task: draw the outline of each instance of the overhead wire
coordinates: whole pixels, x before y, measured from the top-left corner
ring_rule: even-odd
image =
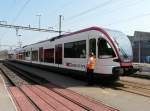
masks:
[[[116,2],[116,0],[108,0],[104,2],[97,5],[93,7],[83,11],[77,14],[67,18],[67,19],[64,20],[67,21],[67,22],[72,20],[78,17],[80,17],[86,14],[96,10],[100,8],[102,8],[106,6],[111,4],[112,3]],[[54,25],[57,26],[57,24]],[[66,25],[66,22],[65,23]]]
[[[108,0],[104,2],[99,4],[98,5],[83,11],[77,14],[67,18],[68,19],[65,19],[66,22],[64,24],[68,23],[67,22],[79,17],[80,17],[91,12],[96,10],[100,8],[102,8],[106,6],[116,2],[121,2],[119,1],[115,1],[117,0],[113,1],[115,0]],[[57,26],[57,24],[53,25],[56,26]]]
[[[16,3],[16,1],[13,1],[7,10],[10,12],[5,13],[4,18],[9,18],[8,17],[8,14],[9,16],[11,12],[12,14],[12,9],[13,9]],[[1,37],[3,37],[4,36],[6,32],[2,34]],[[6,14],[7,14],[7,15],[6,16]],[[8,19],[6,19],[6,20],[7,20]],[[7,21],[6,22],[7,24]]]
[[[133,20],[140,19],[147,16],[150,16],[150,13],[147,13],[138,15],[125,19],[121,20],[111,23],[107,24],[106,26],[114,25],[115,23],[115,25],[121,23],[131,22]]]
[[[31,0],[27,0],[21,8],[13,20],[12,19],[12,24],[14,24],[21,14],[24,10],[25,8]],[[6,32],[2,35],[5,36]]]
[[[49,14],[53,14],[57,12],[58,12],[58,11],[63,9],[63,10],[72,3],[76,1],[74,0],[70,0],[70,1],[65,3],[57,9],[50,12],[52,13]],[[58,25],[56,24],[55,24],[51,27],[56,27]]]
[[[129,7],[134,6],[140,2],[141,2],[141,0],[137,0],[137,1],[132,3],[132,5],[130,4],[126,5],[125,8]],[[128,19],[130,20],[131,19],[137,19],[137,17],[140,17],[141,15],[137,15],[139,16],[132,17],[127,19],[127,20],[124,21],[128,21]],[[114,10],[112,10],[109,12],[121,11],[122,8],[123,7],[119,8],[121,10],[118,10],[118,8]],[[144,14],[141,16],[147,16],[149,15],[149,13],[148,14]],[[117,22],[113,23],[115,22],[111,23],[112,24],[114,24],[118,22],[117,20]],[[121,22],[123,20],[118,21]],[[106,16],[107,14],[107,13],[105,14]],[[110,25],[110,24],[106,24],[109,25]],[[86,13],[88,13],[87,11]],[[75,21],[74,23],[76,23]],[[93,11],[94,11],[94,10],[93,9]],[[108,13],[108,14],[109,14],[110,13]],[[74,15],[74,17],[75,17],[75,16]],[[106,25],[105,24],[105,26],[106,26]]]
[[[115,1],[113,0],[108,0],[95,6],[86,10],[81,12],[77,14],[67,18],[66,20],[65,18],[65,23],[63,24],[66,24],[71,21],[77,18],[92,12],[98,9],[104,8],[104,7],[117,2],[121,2],[116,0]]]
[[[27,0],[23,5],[13,20],[12,23],[15,23],[16,21],[20,16],[24,10],[31,0]]]
[[[122,11],[123,7],[124,8],[126,9],[134,6],[141,2],[144,2],[140,0],[135,1],[137,0],[133,1],[133,3],[131,2],[125,1],[129,3],[124,5],[124,2],[123,5],[125,6],[122,6],[122,3],[118,5],[121,6],[114,9],[109,10],[111,11],[105,12],[105,14],[103,15],[114,14],[114,12],[118,12]],[[103,17],[102,15],[101,17]],[[131,0],[129,0],[129,1],[130,1]]]
[[[8,18],[8,14],[9,16],[11,14],[13,10],[11,10],[15,8],[16,1],[12,1],[12,4],[11,2],[9,8],[6,9],[10,12],[5,13],[4,18]]]
[[[57,9],[51,13],[56,12],[60,10],[63,10],[72,3],[76,1],[74,0],[70,0],[70,1],[65,3]]]
[[[69,21],[78,17],[80,17],[86,14],[96,10],[100,8],[105,7],[105,6],[110,4],[115,0],[108,0],[104,2],[99,4],[98,5],[93,7],[81,12],[66,19],[68,21]]]
[[[15,17],[12,21],[12,23],[13,25],[22,13],[31,0],[27,0],[23,5]],[[1,38],[5,36],[7,32],[6,30],[1,36]],[[15,2],[16,2],[16,1],[15,0]]]

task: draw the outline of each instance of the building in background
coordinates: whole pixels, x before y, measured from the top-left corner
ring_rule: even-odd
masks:
[[[3,60],[8,59],[8,50],[1,50],[0,53],[0,60]]]
[[[134,32],[134,36],[128,36],[132,44],[133,52],[133,61],[136,62],[140,62],[138,63],[143,62],[145,62],[150,63],[150,32],[146,32],[136,31]]]
[[[15,58],[15,54],[14,50],[1,50],[0,53],[0,61],[10,59],[14,59]]]

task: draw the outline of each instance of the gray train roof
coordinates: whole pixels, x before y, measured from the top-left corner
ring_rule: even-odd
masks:
[[[77,31],[67,34],[66,34],[59,36],[52,37],[52,38],[41,41],[28,45],[23,46],[24,49],[25,47],[37,44],[42,43],[48,41],[53,41],[57,39],[58,39],[72,35],[82,33],[87,31],[96,30],[102,30],[109,34],[108,32],[110,31],[113,32],[111,31],[122,33],[122,32],[110,29],[97,27],[92,27],[88,28]]]

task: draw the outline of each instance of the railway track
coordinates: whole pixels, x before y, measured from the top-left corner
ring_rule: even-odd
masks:
[[[118,83],[124,85],[120,87],[117,87],[117,89],[118,89],[132,93],[144,96],[149,97],[150,97],[150,85],[148,84],[140,84],[142,83],[127,81],[122,80],[118,81]]]
[[[150,90],[150,85],[140,84],[136,82],[132,81],[134,82],[128,81],[120,80],[122,81],[117,82],[121,85],[110,86],[110,87],[121,90],[132,93],[144,96],[149,97],[150,97],[150,92],[149,88]]]
[[[129,76],[137,78],[141,78],[145,79],[150,80],[150,74],[134,74]]]
[[[4,74],[9,80],[13,85],[9,87],[8,88],[10,92],[13,97],[13,99],[17,106],[17,109],[20,111],[25,111],[29,110],[36,111],[102,111],[119,111],[115,109],[95,101],[95,100],[92,99],[81,95],[72,91],[56,85],[51,83],[49,83],[46,81],[43,82],[43,79],[34,77],[34,80],[32,76],[25,76],[25,74],[28,75],[28,73],[21,70],[15,68],[11,66],[9,66],[5,67],[6,66],[1,65],[1,70]],[[19,73],[20,76],[21,74],[21,77],[17,77]],[[18,98],[20,97],[24,98],[22,99]],[[13,70],[14,72],[10,71]],[[8,69],[7,67],[8,67],[10,68]],[[22,76],[23,78],[23,79],[21,78]]]
[[[9,85],[7,85],[7,88],[10,94],[11,95],[14,102],[16,106],[18,111],[28,111],[26,110],[33,111],[42,111],[40,107],[39,109],[39,105],[38,107],[33,100],[29,98],[29,96],[22,90],[21,86],[28,85],[30,85],[36,83],[36,82],[31,80],[31,79],[28,78],[28,82],[26,77],[22,75],[18,76],[18,75],[19,74],[15,73],[6,67],[4,65],[0,64],[0,69],[3,75],[2,76],[6,79],[4,80],[9,82]],[[16,96],[20,96],[20,98],[19,98]],[[18,99],[22,99],[22,101],[21,101]]]

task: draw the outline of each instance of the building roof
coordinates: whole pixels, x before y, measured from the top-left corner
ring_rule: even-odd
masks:
[[[144,40],[145,41],[150,41],[150,32],[145,32],[139,31],[135,31],[134,34],[134,41]]]

